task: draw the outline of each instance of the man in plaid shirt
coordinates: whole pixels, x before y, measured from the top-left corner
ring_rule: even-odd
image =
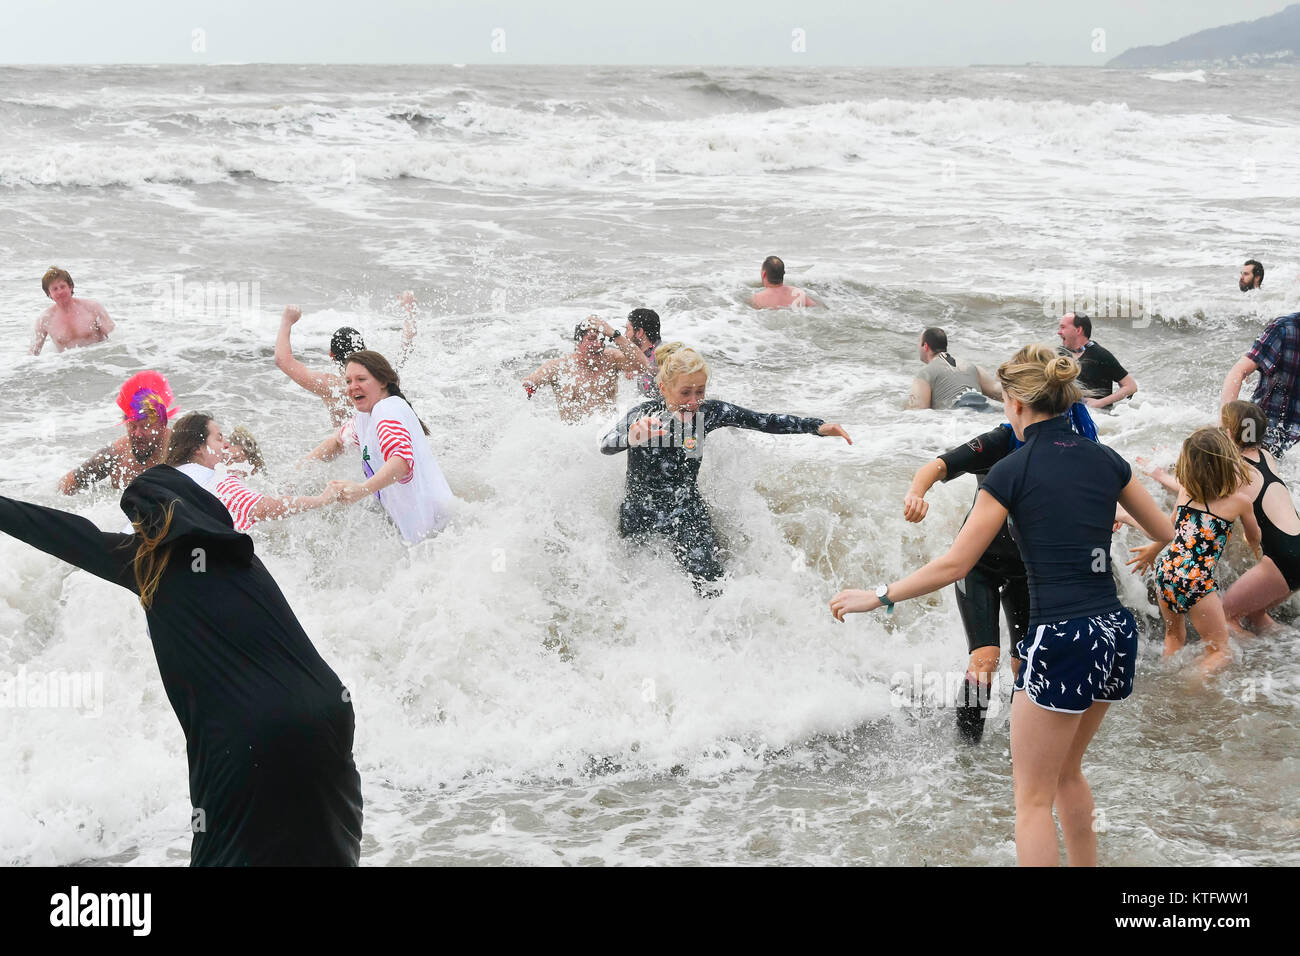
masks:
[[[1238,398],[1244,379],[1258,370],[1260,377],[1251,400],[1264,410],[1268,424],[1261,444],[1278,459],[1300,439],[1300,323],[1300,311],[1276,318],[1267,326],[1246,355],[1233,366],[1225,380],[1221,397],[1221,406]]]

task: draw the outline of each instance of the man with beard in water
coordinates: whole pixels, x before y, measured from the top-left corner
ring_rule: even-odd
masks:
[[[133,376],[120,388],[117,403],[123,414],[127,434],[99,451],[61,479],[59,489],[62,494],[72,495],[103,479],[109,479],[114,488],[123,488],[148,468],[162,463],[170,436],[167,419],[179,409],[171,407],[173,395],[165,377],[155,371],[146,371]]]
[[[720,549],[713,530],[710,514],[696,484],[706,437],[713,429],[734,426],[774,434],[809,434],[840,437],[853,444],[842,426],[818,419],[779,414],[763,414],[704,396],[710,369],[698,352],[677,342],[659,346],[656,352],[660,398],[639,405],[624,416],[621,422],[601,440],[601,453],[608,455],[628,452],[626,495],[620,509],[619,529],[622,536],[645,540],[651,533],[666,536],[672,543],[676,559],[691,576],[697,592],[710,598],[720,592],[711,584],[723,574]]]
[[[314,647],[270,573],[255,554],[251,538],[234,530],[230,514],[219,500],[177,468],[155,466],[130,483],[120,501],[134,534],[103,533],[86,518],[0,496],[0,531],[139,596],[164,688],[186,738],[193,834],[191,856],[192,866],[355,866],[359,861],[362,820],[361,782],[352,755],[355,719],[348,691]]]
[[[1264,268],[1258,260],[1250,259],[1243,264],[1239,278],[1239,290],[1244,293],[1257,289],[1262,285],[1264,274]]]
[[[594,412],[611,410],[616,403],[619,371],[636,372],[646,365],[647,359],[627,337],[597,316],[591,315],[575,328],[574,338],[577,348],[571,355],[547,361],[522,382],[529,399],[543,385],[550,386],[554,391],[561,418],[567,422],[577,422]],[[614,344],[617,348],[606,348],[601,338]]]

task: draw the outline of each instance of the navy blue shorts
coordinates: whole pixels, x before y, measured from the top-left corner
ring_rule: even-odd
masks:
[[[1022,664],[1015,685],[1017,690],[1025,691],[1034,703],[1049,710],[1082,714],[1094,701],[1113,702],[1126,699],[1133,690],[1138,643],[1136,620],[1127,608],[1103,614],[1047,624],[1031,625],[1029,633],[1017,645]]]

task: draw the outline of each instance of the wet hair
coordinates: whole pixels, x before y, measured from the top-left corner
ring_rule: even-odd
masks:
[[[164,464],[174,467],[191,462],[197,453],[208,441],[208,426],[213,420],[213,415],[201,412],[190,412],[178,419],[173,425],[164,458]]]
[[[1080,312],[1074,312],[1073,317],[1072,324],[1078,329],[1082,331],[1087,338],[1091,339],[1092,325],[1091,319],[1086,313]]]
[[[361,365],[376,381],[380,386],[386,388],[389,396],[398,397],[410,405],[410,400],[402,393],[398,375],[386,358],[377,352],[369,350],[360,350],[350,354],[345,365],[355,363]],[[417,415],[417,419],[425,435],[430,435],[428,428]]]
[[[997,373],[1005,396],[1016,399],[1035,411],[1056,415],[1065,411],[1082,397],[1080,390],[1075,381],[1080,371],[1079,363],[1072,357],[1059,354],[1052,346],[1041,344],[1023,346],[1011,359],[1000,366]]]
[[[782,284],[784,280],[785,266],[783,262],[779,257],[773,256],[769,256],[762,262],[762,271],[764,276],[771,282],[776,285]]]
[[[1254,448],[1259,446],[1263,439],[1267,426],[1267,418],[1262,409],[1256,403],[1240,400],[1235,400],[1224,405],[1221,411],[1221,420],[1223,429],[1240,448]]]
[[[1184,441],[1175,469],[1175,478],[1185,489],[1191,501],[1198,501],[1208,505],[1214,501],[1232,494],[1251,480],[1251,472],[1235,443],[1222,428],[1208,426],[1196,430]]]
[[[643,332],[652,344],[657,345],[661,339],[660,328],[660,317],[654,310],[643,308],[633,309],[629,314],[628,320],[634,330]]]
[[[173,547],[169,546],[160,553],[158,549],[170,530],[176,502],[172,501],[166,506],[161,527],[153,534],[148,533],[143,520],[132,521],[132,526],[140,541],[133,559],[133,571],[138,590],[141,606],[146,609],[150,607],[170,559]]]
[[[56,266],[51,266],[45,273],[42,278],[41,282],[44,293],[49,297],[49,288],[55,282],[61,280],[66,282],[71,290],[75,290],[75,285],[71,276],[67,271]]]
[[[1258,281],[1257,285],[1262,285],[1264,274],[1264,268],[1260,262],[1253,259],[1249,259],[1242,265],[1252,266],[1253,275]]]
[[[599,332],[599,327],[588,322],[585,318],[575,326],[573,342],[577,343],[581,341],[589,331],[595,331]]]
[[[943,329],[936,327],[929,327],[924,330],[922,338],[922,342],[932,351],[938,353],[946,351],[948,346],[946,333]]]
[[[703,357],[694,349],[679,341],[658,346],[655,355],[655,360],[658,370],[655,382],[660,385],[670,384],[680,376],[686,374],[692,374],[702,371],[708,376],[709,369]]]
[[[354,353],[365,349],[365,344],[360,332],[350,327],[341,327],[334,332],[330,342],[330,354],[332,359],[341,365],[345,365],[350,356]]]
[[[240,448],[253,471],[265,472],[266,466],[258,444],[253,435],[243,425],[234,429],[228,437],[230,443]]]

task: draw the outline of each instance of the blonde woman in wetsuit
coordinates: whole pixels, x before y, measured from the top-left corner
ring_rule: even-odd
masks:
[[[818,419],[756,412],[704,396],[710,372],[701,354],[677,341],[657,348],[659,398],[637,405],[601,440],[601,453],[611,455],[627,451],[627,485],[619,523],[621,535],[645,539],[650,533],[667,537],[672,543],[677,560],[692,577],[698,592],[710,596],[717,593],[709,585],[723,575],[721,556],[708,509],[696,485],[707,435],[719,427],[736,427],[776,434],[810,434],[840,437],[852,443],[842,426]]]

